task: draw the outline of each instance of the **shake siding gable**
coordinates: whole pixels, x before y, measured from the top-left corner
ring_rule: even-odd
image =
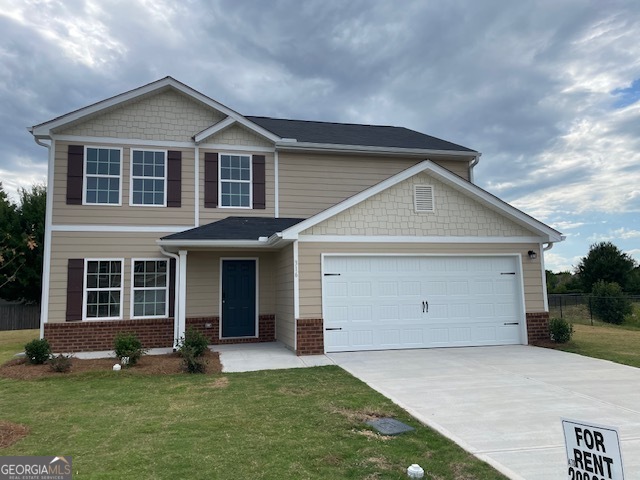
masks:
[[[204,206],[207,208],[217,208],[218,204],[218,153],[205,153],[204,160],[205,171],[204,180]]]
[[[167,207],[181,207],[181,195],[182,173],[182,151],[168,151],[167,166]]]
[[[66,321],[81,321],[82,319],[83,292],[84,276],[84,259],[68,259],[67,280],[67,296],[66,317]]]
[[[83,176],[84,164],[84,146],[80,145],[69,145],[68,148],[67,160],[68,164],[67,173],[67,182],[66,203],[70,205],[82,205]]]

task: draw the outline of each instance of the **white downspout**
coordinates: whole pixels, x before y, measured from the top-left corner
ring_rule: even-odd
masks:
[[[178,255],[179,253],[180,260],[178,269],[180,278],[178,282],[179,291],[178,312],[177,323],[178,327],[177,338],[185,337],[186,323],[186,298],[187,258],[188,250],[179,250]]]
[[[163,255],[173,258],[176,262],[175,282],[174,291],[174,307],[173,311],[174,325],[174,348],[176,342],[179,337],[178,332],[178,324],[179,298],[179,290],[180,280],[179,271],[180,259],[179,255],[166,251],[161,245],[160,250]]]
[[[34,136],[34,141],[39,145],[48,149],[48,166],[46,195],[45,226],[43,259],[41,306],[39,335],[40,339],[44,338],[44,323],[48,323],[48,311],[51,261],[52,216],[53,204],[53,189],[55,140],[51,138],[51,144],[46,144]]]
[[[200,187],[199,156],[199,146],[196,142],[195,147],[195,181],[194,190],[195,194],[194,213],[194,228],[197,228],[199,226],[200,216],[200,212],[199,208],[200,206],[199,199],[200,191]]]
[[[475,184],[474,177],[474,172],[473,170],[475,166],[479,163],[481,154],[480,152],[478,155],[476,155],[469,165],[469,181],[473,184]]]
[[[274,154],[274,202],[275,204],[274,209],[274,217],[279,219],[279,160],[278,151],[279,150],[275,149]]]

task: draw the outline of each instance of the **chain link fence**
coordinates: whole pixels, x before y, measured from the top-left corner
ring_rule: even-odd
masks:
[[[594,324],[594,321],[599,322],[593,311],[593,304],[594,296],[589,294],[548,294],[549,313],[551,318],[563,318],[574,322]],[[630,300],[634,305],[635,310],[640,310],[640,295],[629,295],[625,297]]]

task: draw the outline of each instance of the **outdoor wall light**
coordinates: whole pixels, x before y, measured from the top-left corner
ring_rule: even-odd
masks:
[[[535,260],[537,257],[537,253],[535,251],[531,250],[529,250],[528,253],[528,255],[531,260]]]

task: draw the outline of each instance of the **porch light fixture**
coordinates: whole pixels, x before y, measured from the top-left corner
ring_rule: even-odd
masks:
[[[537,253],[535,251],[531,250],[529,250],[528,253],[528,255],[531,260],[535,260],[537,257]]]

